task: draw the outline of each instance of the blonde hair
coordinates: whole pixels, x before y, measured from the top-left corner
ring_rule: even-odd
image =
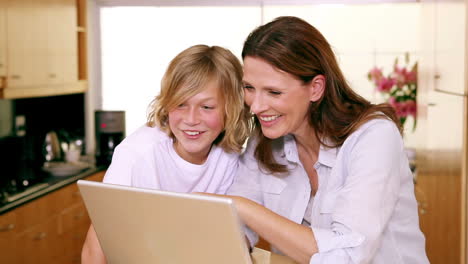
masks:
[[[203,90],[208,83],[215,80],[221,90],[220,93],[224,102],[224,130],[213,143],[216,144],[224,150],[228,152],[241,152],[243,144],[251,131],[251,119],[248,108],[244,102],[244,98],[242,82],[242,67],[238,59],[228,50],[218,46],[195,45],[179,53],[170,63],[161,81],[161,90],[159,95],[151,102],[148,117],[147,125],[151,127],[157,126],[175,140],[175,137],[169,127],[168,120],[168,113],[177,106]]]

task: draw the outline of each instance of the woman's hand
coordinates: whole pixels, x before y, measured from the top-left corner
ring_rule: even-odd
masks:
[[[281,251],[299,263],[309,263],[310,259],[318,250],[314,235],[311,229],[305,226],[296,223],[274,212],[255,202],[244,197],[214,194],[199,193],[199,194],[220,197],[229,198],[233,200],[239,216],[244,223],[255,232]]]

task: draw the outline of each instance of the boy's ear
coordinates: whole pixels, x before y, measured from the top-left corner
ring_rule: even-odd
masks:
[[[320,75],[315,76],[307,85],[309,90],[309,99],[311,102],[315,102],[319,100],[322,96],[324,92],[326,81],[325,76],[320,74]]]

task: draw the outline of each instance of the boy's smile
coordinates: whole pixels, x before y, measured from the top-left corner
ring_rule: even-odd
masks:
[[[187,100],[171,111],[169,113],[169,126],[176,139],[174,143],[174,147],[177,153],[184,159],[192,163],[199,164],[204,163],[214,141],[224,129],[224,107],[223,99],[219,91],[218,82],[211,81],[206,84],[205,89]]]

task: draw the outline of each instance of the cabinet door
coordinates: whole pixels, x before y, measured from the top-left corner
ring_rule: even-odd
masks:
[[[0,245],[1,257],[2,263],[12,263],[12,264],[17,262],[16,255],[15,249],[16,251],[16,244],[15,242],[17,226],[16,225],[17,216],[15,212],[12,211],[7,213],[0,216]]]
[[[18,236],[16,240],[17,245],[22,245],[17,250],[18,258],[21,260],[20,263],[28,263],[43,264],[58,263],[57,261],[63,253],[63,244],[60,240],[59,231],[59,220],[57,216],[49,219],[48,221],[33,227]]]
[[[46,42],[44,33],[46,26],[46,15],[41,11],[44,7],[40,1],[32,0],[23,0],[19,1],[13,0],[9,0],[7,4],[6,16],[7,26],[7,44],[8,64],[7,68],[8,76],[8,87],[24,87],[36,85],[42,85],[47,83],[46,67],[47,63],[44,56],[46,48]]]
[[[464,78],[465,60],[466,22],[466,17],[465,0],[459,0],[449,1],[443,0],[439,0],[435,2],[434,18],[435,20],[434,37],[435,74],[434,76],[435,82],[434,86],[436,91],[440,91],[462,95],[465,94],[465,86]]]
[[[462,151],[464,143],[463,135],[464,131],[464,117],[465,97],[445,93],[433,92],[429,94],[429,105],[427,111],[427,120],[421,123],[421,137],[424,137],[425,145],[417,155],[417,174],[416,193],[420,207],[420,226],[426,238],[426,251],[431,263],[435,264],[452,263],[461,263],[461,248],[463,224],[462,219],[463,202],[462,187]]]
[[[47,55],[49,58],[49,81],[52,83],[72,83],[78,81],[78,52],[77,29],[77,10],[75,0],[41,0],[45,2],[48,8],[44,11],[48,12],[47,19]]]
[[[65,253],[61,256],[64,260],[59,263],[79,263],[81,259],[81,250],[85,240],[87,232],[90,226],[90,222],[88,214],[84,204],[79,204],[67,209],[61,215],[61,225],[62,223],[61,237],[64,247],[64,251]]]
[[[4,0],[0,0],[0,78],[2,78],[6,76],[6,1]],[[1,82],[0,84],[0,89],[3,88]]]
[[[6,11],[7,31],[6,29],[8,62],[8,88],[22,87],[37,87],[54,84],[76,83],[78,79],[78,52],[77,29],[77,9],[75,0],[9,0]]]

